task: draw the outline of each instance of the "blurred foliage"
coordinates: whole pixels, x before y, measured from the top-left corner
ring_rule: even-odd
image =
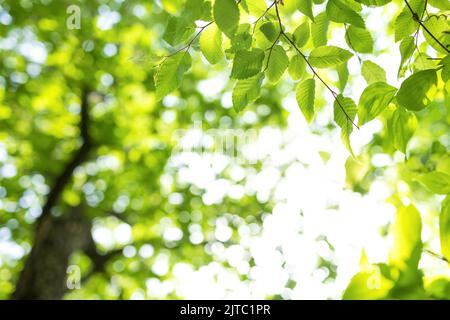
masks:
[[[281,105],[286,94],[294,91],[301,110],[309,123],[329,107],[334,109],[334,122],[321,127],[311,127],[321,133],[340,127],[343,142],[352,154],[350,135],[357,135],[356,124],[363,126],[376,119],[383,125],[362,150],[347,160],[347,188],[365,195],[376,179],[385,178],[393,189],[389,200],[399,210],[388,234],[395,239],[387,263],[370,263],[363,252],[359,273],[353,277],[342,297],[350,299],[369,299],[450,298],[450,278],[443,276],[425,276],[418,264],[427,245],[421,241],[423,212],[418,212],[423,203],[440,222],[433,227],[440,238],[442,251],[434,253],[438,264],[450,260],[450,207],[448,197],[450,190],[450,64],[448,49],[450,42],[448,13],[450,9],[446,0],[378,1],[360,0],[290,0],[278,1],[248,0],[104,1],[0,0],[0,147],[7,155],[0,158],[0,228],[8,231],[11,239],[28,253],[33,245],[34,227],[53,182],[81,144],[79,122],[83,88],[89,88],[90,120],[89,129],[96,148],[88,160],[76,169],[52,215],[59,217],[70,214],[70,208],[81,206],[93,223],[93,233],[127,229],[131,236],[123,241],[97,242],[98,249],[105,254],[119,250],[101,272],[93,272],[93,261],[83,252],[74,252],[70,262],[78,265],[86,279],[81,290],[70,292],[66,298],[129,298],[151,278],[162,282],[173,278],[173,266],[183,262],[195,269],[219,259],[211,248],[217,244],[231,246],[240,242],[240,227],[260,225],[275,203],[257,200],[256,195],[245,194],[237,199],[227,196],[217,203],[205,204],[205,189],[186,181],[172,153],[178,141],[172,139],[178,130],[192,128],[194,122],[202,121],[203,129],[249,129],[272,125],[282,128],[286,125],[288,113]],[[385,71],[369,59],[382,54],[364,21],[376,6],[394,18],[383,33],[399,42],[399,86],[387,85]],[[0,298],[8,298],[12,293],[26,259],[26,254],[18,259],[0,259]],[[346,62],[355,54],[360,60],[366,87],[356,104],[348,94],[355,82]],[[221,88],[214,82],[207,84],[218,94],[205,96],[199,88],[201,82],[222,75],[225,70],[232,79]],[[68,28],[68,18],[74,14],[67,9],[74,4],[80,8],[80,28]],[[335,30],[345,32],[342,48],[326,44]],[[392,167],[373,166],[373,158],[382,153],[394,160]],[[332,262],[321,259],[316,267],[328,269],[331,279],[339,270]],[[224,240],[218,239],[216,231],[218,223],[231,229],[231,236]],[[216,179],[230,179],[231,166],[228,162],[224,169],[217,171]],[[249,123],[238,113],[245,109],[253,111],[257,119]],[[262,161],[243,167],[248,172],[258,171],[262,165]],[[151,267],[163,260],[169,267],[162,271]],[[233,107],[224,102],[223,96],[231,91]],[[325,96],[331,91],[335,104],[330,107]],[[409,7],[424,21],[419,25]],[[166,298],[178,298],[172,289]],[[321,156],[326,162],[330,156],[324,152]],[[233,183],[244,186],[245,179]],[[224,261],[224,268],[235,269]]]

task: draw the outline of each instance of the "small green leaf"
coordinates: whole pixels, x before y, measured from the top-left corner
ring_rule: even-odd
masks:
[[[387,107],[394,97],[397,91],[397,89],[383,82],[377,82],[368,86],[363,92],[360,98],[359,102],[358,117],[359,125],[362,125],[372,120],[376,117]]]
[[[420,175],[417,180],[434,193],[439,194],[450,194],[450,175],[442,172],[437,171],[433,171],[422,175]]]
[[[315,22],[311,24],[311,33],[313,41],[313,43],[315,47],[324,46],[326,45],[328,40],[327,33],[328,33],[329,21],[325,12],[323,12],[316,16],[315,21]]]
[[[166,59],[159,68],[155,76],[156,94],[157,100],[160,100],[170,93],[174,90],[178,88],[181,83],[184,74],[191,66],[192,61],[189,53],[185,52],[180,52]]]
[[[261,71],[264,58],[265,55],[263,50],[259,49],[254,49],[250,51],[244,50],[239,50],[236,54],[234,60],[231,74],[231,78],[238,79],[245,79],[253,76],[257,74]]]
[[[312,0],[296,0],[297,2],[297,9],[302,13],[313,21],[314,21],[314,16],[312,12]]]
[[[415,45],[415,38],[411,36],[409,36],[404,38],[400,44],[401,61],[398,72],[398,77],[402,76],[404,72],[402,72],[403,66],[412,55],[414,51]]]
[[[222,33],[215,24],[213,24],[203,31],[200,37],[200,47],[203,54],[210,64],[214,64],[218,63],[223,57],[222,42]]]
[[[417,270],[418,264],[420,259],[422,248],[421,234],[422,230],[422,225],[420,213],[413,205],[409,205],[409,206],[398,209],[395,221],[393,227],[394,243],[389,255],[390,264],[394,265],[402,271],[408,271],[408,269],[412,271]]]
[[[348,45],[356,51],[362,53],[371,53],[373,49],[374,42],[372,37],[369,31],[365,29],[356,27],[351,25],[347,28],[346,35],[346,41]]]
[[[370,7],[377,7],[386,5],[386,4],[391,2],[391,0],[355,0],[358,2]]]
[[[326,68],[336,66],[341,64],[349,60],[353,55],[352,53],[344,49],[338,47],[332,46],[323,46],[315,49],[310,53],[309,60],[310,64],[314,67],[321,68]]]
[[[388,123],[389,136],[392,142],[393,147],[397,150],[402,152],[406,154],[407,145],[417,127],[417,120],[414,114],[408,111],[401,107],[398,107],[393,114]]]
[[[439,16],[433,15],[428,18],[423,24],[433,36],[433,37],[427,32],[423,32],[425,38],[430,45],[437,51],[444,54],[449,53],[433,38],[435,38],[441,43],[448,48],[450,48],[450,23],[449,18],[443,15]]]
[[[240,14],[238,5],[235,0],[216,0],[214,4],[213,13],[215,21],[220,30],[228,36],[229,38],[233,38],[238,27],[240,18]]]
[[[432,6],[439,9],[444,10],[450,10],[450,2],[446,0],[428,0],[428,3]]]
[[[345,4],[344,1],[338,0],[329,0],[327,4],[326,11],[329,20],[340,23],[347,23],[355,26],[361,28],[365,28],[365,23],[361,16]]]
[[[352,278],[341,299],[348,300],[373,300],[386,298],[394,285],[393,281],[383,275],[382,268],[387,266],[374,265],[370,265],[363,268]]]
[[[266,72],[268,79],[270,82],[274,83],[278,82],[283,75],[287,68],[289,64],[289,58],[286,53],[282,46],[276,44],[272,50],[270,58]]]
[[[233,90],[232,97],[233,105],[236,112],[240,112],[248,105],[256,100],[260,96],[261,85],[264,78],[263,74],[259,74],[250,78],[238,81],[235,86]]]
[[[244,9],[250,14],[255,17],[259,17],[263,15],[267,7],[265,0],[242,0],[241,3]]]
[[[240,24],[237,29],[234,36],[231,40],[231,44],[232,46],[229,51],[235,53],[240,50],[246,50],[250,49],[252,44],[251,25],[249,24]]]
[[[384,69],[383,69],[378,65],[369,60],[363,62],[362,68],[361,72],[366,81],[369,85],[376,82],[386,82],[386,73]]]
[[[315,83],[314,79],[306,79],[298,84],[296,90],[296,98],[299,106],[304,116],[308,123],[310,123],[314,116],[314,111],[315,89]]]
[[[448,82],[450,79],[450,54],[443,58],[440,64],[443,66],[441,75],[442,79],[444,82]]]
[[[353,122],[356,116],[358,109],[355,103],[352,99],[340,95],[335,99],[334,106],[334,119],[337,125],[342,129],[341,134],[341,138],[344,144],[353,157],[356,158],[350,143],[350,136],[353,130],[354,123]]]
[[[338,66],[337,69],[339,81],[339,89],[341,92],[344,91],[345,88],[347,84],[349,76],[349,73],[347,63],[343,63]]]
[[[182,17],[181,18],[177,17],[171,17],[168,22],[163,38],[168,44],[172,46],[176,46],[181,43],[187,40],[195,31],[195,25],[193,22]]]
[[[308,17],[313,21],[314,21],[314,18],[312,8],[313,7],[312,0],[296,0],[297,2],[297,6],[298,10]]]
[[[440,239],[441,247],[441,251],[444,257],[450,262],[450,196],[447,196],[442,203],[442,206],[439,219]]]
[[[415,111],[419,111],[427,107],[431,100],[428,96],[429,91],[436,85],[437,81],[436,70],[432,69],[421,71],[412,75],[403,82],[400,88],[396,98],[399,104],[405,108],[409,110]]]
[[[310,29],[309,24],[307,21],[303,23],[294,31],[293,37],[294,35],[294,41],[297,47],[300,48],[304,46],[308,42],[310,35]]]
[[[395,41],[397,42],[403,39],[408,36],[409,36],[417,30],[418,24],[414,19],[411,12],[409,8],[405,5],[402,11],[396,19],[394,27],[395,29]],[[412,10],[419,15],[424,11],[426,0],[408,0],[409,5],[410,5]]]
[[[292,57],[289,66],[288,71],[293,80],[298,80],[305,74],[306,68],[306,62],[304,58],[298,54]]]
[[[277,31],[274,24],[271,22],[265,22],[260,28],[261,31],[265,36],[268,40],[272,42],[276,40],[277,36]]]

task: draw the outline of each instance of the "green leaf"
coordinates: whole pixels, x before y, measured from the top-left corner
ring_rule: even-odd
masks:
[[[332,46],[323,46],[315,49],[310,53],[309,60],[310,64],[314,67],[321,68],[326,68],[336,66],[341,64],[349,60],[353,55],[352,53],[344,49],[338,47]]]
[[[442,172],[437,171],[433,171],[428,173],[420,175],[417,180],[434,193],[439,194],[450,194],[450,175]]]
[[[289,64],[289,58],[286,53],[282,46],[276,44],[272,50],[266,72],[269,81],[273,83],[278,82],[283,75],[287,68]]]
[[[355,27],[351,25],[347,28],[346,35],[346,41],[348,45],[356,51],[362,53],[371,53],[373,49],[374,43],[371,35],[369,31],[361,28]]]
[[[391,2],[391,0],[355,0],[358,2],[370,7],[377,7],[386,5],[386,4]]]
[[[428,3],[432,6],[439,9],[444,10],[450,10],[450,2],[447,0],[428,0]]]
[[[309,24],[307,21],[303,23],[293,32],[294,41],[297,47],[300,48],[304,46],[308,42],[310,35],[310,29]]]
[[[450,79],[450,54],[443,58],[440,64],[443,66],[441,75],[442,79],[444,82],[448,82]]]
[[[210,13],[211,8],[210,3],[203,0],[187,0],[184,8],[183,15],[184,18],[188,19],[193,22],[197,20],[208,20],[211,16],[211,11]]]
[[[390,119],[389,118],[388,125],[389,135],[392,142],[393,147],[397,150],[402,152],[406,154],[407,145],[417,127],[417,120],[414,114],[408,111],[401,107],[398,107],[395,111]]]
[[[296,90],[296,98],[299,106],[307,122],[310,123],[314,116],[314,111],[315,89],[315,79],[306,79],[298,84]]]
[[[418,24],[414,19],[411,12],[409,8],[405,5],[404,9],[402,11],[396,19],[394,27],[395,29],[395,41],[397,42],[401,40],[410,35],[417,30]],[[426,0],[408,0],[408,4],[409,3],[413,11],[417,13],[419,17],[424,10]]]
[[[438,41],[448,48],[450,48],[450,34],[448,33],[450,30],[450,23],[449,18],[443,15],[439,16],[434,15],[429,17],[424,23],[424,25],[433,35]],[[424,31],[423,33],[428,43],[437,51],[444,54],[448,53],[429,33]]]
[[[402,76],[404,72],[402,72],[403,67],[405,63],[409,60],[413,53],[415,48],[415,38],[411,36],[409,36],[404,38],[400,44],[401,61],[398,72],[398,77]]]
[[[423,52],[422,53],[417,55],[415,60],[413,64],[413,68],[415,72],[423,70],[432,69],[436,69],[436,62],[427,54]]]
[[[263,15],[267,7],[265,0],[242,0],[241,3],[245,10],[254,17],[259,17]]]
[[[362,125],[372,120],[380,114],[389,104],[395,96],[397,89],[383,82],[377,82],[368,86],[363,92],[361,96],[359,101],[358,116],[359,125]]]
[[[216,0],[214,4],[213,13],[215,21],[220,30],[228,36],[229,38],[233,38],[238,27],[240,18],[240,14],[238,5],[235,0]]]
[[[259,49],[252,49],[251,51],[243,50],[239,50],[236,54],[234,60],[231,74],[231,78],[238,79],[245,79],[253,76],[259,73],[261,70],[265,54],[263,50]]]
[[[442,206],[439,219],[440,240],[441,246],[441,251],[443,256],[450,262],[450,196],[447,196],[442,203]]]
[[[383,69],[378,65],[369,60],[363,62],[362,68],[361,72],[366,81],[369,85],[376,82],[386,82],[386,73],[384,69]]]
[[[354,101],[350,98],[344,97],[340,95],[335,99],[334,106],[334,119],[338,126],[342,129],[341,134],[341,138],[344,144],[354,158],[355,156],[350,143],[350,136],[353,130],[354,123],[353,122],[356,116],[358,109]]]
[[[185,52],[180,52],[166,59],[159,68],[155,76],[156,94],[157,100],[160,100],[170,93],[174,90],[178,88],[181,83],[184,74],[191,66],[192,61],[189,53]]]
[[[313,7],[312,0],[296,0],[297,2],[297,9],[306,16],[310,18],[313,22],[314,20],[314,18],[312,8]]]
[[[268,40],[272,42],[276,40],[278,33],[276,29],[274,24],[271,22],[265,22],[260,28],[261,31],[265,36]]]
[[[387,269],[388,267],[384,265],[371,265],[361,268],[360,272],[355,275],[351,280],[344,293],[342,298],[345,300],[372,300],[385,298],[389,295],[389,291],[393,288],[394,282],[383,275],[383,269]]]
[[[347,84],[349,76],[349,73],[347,63],[343,63],[337,67],[338,76],[339,80],[339,85],[338,87],[341,92],[344,91],[345,88]]]
[[[365,24],[364,21],[360,15],[346,5],[343,1],[339,0],[329,0],[327,4],[326,11],[329,20],[340,23],[347,23],[355,26],[361,28],[365,28]]]
[[[396,98],[398,103],[405,108],[409,110],[415,111],[419,111],[423,109],[430,103],[431,99],[427,94],[436,84],[437,81],[436,70],[432,69],[421,71],[412,75],[403,82],[400,88]]]
[[[259,97],[262,83],[264,77],[262,73],[250,78],[238,81],[235,86],[233,90],[232,97],[233,105],[236,112],[240,112],[247,106],[254,101]]]
[[[344,97],[340,94],[336,99],[334,105],[334,119],[338,126],[342,128],[348,127],[353,128],[353,125],[351,121],[355,119],[358,109],[354,101],[350,98]]]
[[[323,12],[316,16],[315,21],[315,22],[311,24],[311,33],[313,41],[313,43],[315,47],[324,46],[327,44],[328,39],[327,35],[328,31],[329,21],[325,12]]]
[[[418,264],[420,259],[422,248],[421,234],[422,230],[422,225],[420,213],[412,204],[408,206],[399,208],[397,212],[396,219],[393,226],[394,243],[389,255],[389,260],[391,264],[403,271],[413,271],[417,270]]]
[[[210,64],[214,64],[218,63],[224,56],[222,48],[222,33],[215,24],[212,24],[202,32],[199,42],[200,42],[200,47],[203,54]]]
[[[403,10],[396,19],[395,22],[395,41],[397,42],[412,34],[416,29],[416,24],[414,21],[410,12],[406,10]]]
[[[247,24],[243,24],[239,25],[237,31],[236,31],[234,36],[231,40],[231,44],[232,46],[230,50],[229,51],[235,53],[240,50],[246,50],[250,49],[252,44],[251,25],[246,23]]]
[[[193,22],[182,17],[181,18],[177,17],[171,17],[166,28],[163,38],[170,46],[175,46],[185,41],[194,33],[195,29],[195,25]]]
[[[306,68],[306,62],[304,58],[298,54],[292,57],[289,66],[288,71],[293,80],[298,80],[305,74]]]

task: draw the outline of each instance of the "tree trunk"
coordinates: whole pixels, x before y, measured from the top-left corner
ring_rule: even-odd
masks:
[[[90,243],[91,237],[91,223],[82,215],[80,207],[77,207],[66,217],[58,219],[48,215],[39,226],[31,253],[27,259],[24,267],[12,297],[14,299],[62,299],[65,292],[67,291],[66,276],[70,256],[77,250],[85,250]]]

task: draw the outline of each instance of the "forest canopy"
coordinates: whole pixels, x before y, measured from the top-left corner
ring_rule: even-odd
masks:
[[[231,298],[292,299],[300,298],[365,299],[450,299],[450,1],[444,0],[121,0],[112,1],[0,0],[0,299],[126,299]]]

